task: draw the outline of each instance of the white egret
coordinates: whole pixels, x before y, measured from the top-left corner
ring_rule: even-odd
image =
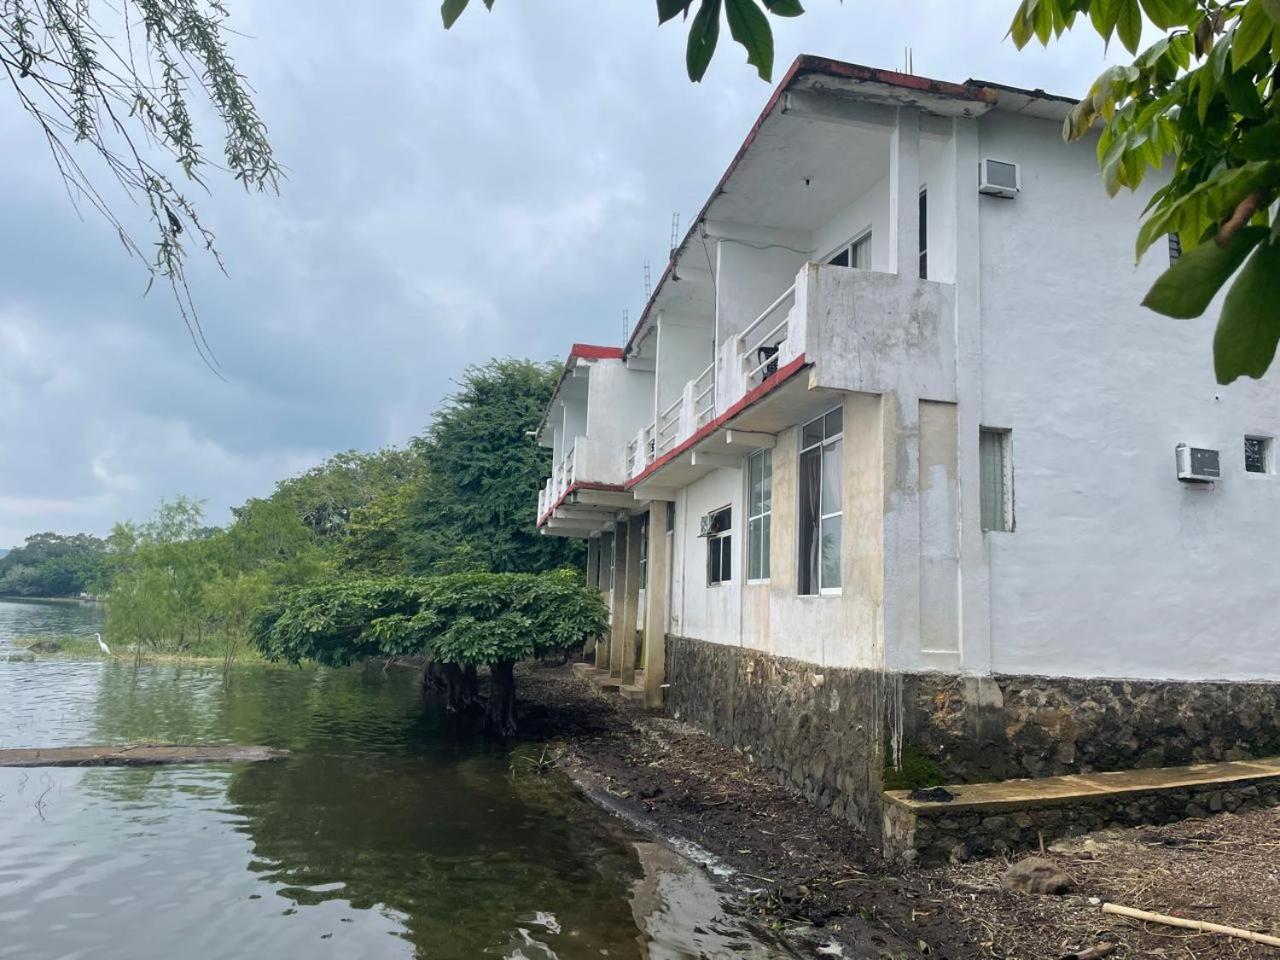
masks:
[[[111,652],[107,644],[104,642],[100,633],[95,633],[95,637],[97,641],[100,650],[103,654],[110,655]]]

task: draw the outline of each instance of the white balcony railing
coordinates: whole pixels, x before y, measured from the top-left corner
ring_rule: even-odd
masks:
[[[780,352],[789,335],[794,313],[796,289],[794,283],[764,310],[737,338],[742,371],[748,388],[758,384],[777,371]]]
[[[626,452],[626,469],[628,477],[633,476],[639,472],[641,466],[639,459],[640,444],[638,439],[632,439],[627,443]]]
[[[656,457],[656,423],[651,423],[642,430],[642,442],[644,462],[645,466],[652,463]]]
[[[714,360],[693,382],[694,429],[696,430],[712,420],[715,414],[715,365]]]
[[[656,456],[662,456],[674,447],[679,432],[680,410],[683,400],[682,395],[660,413],[656,425]]]

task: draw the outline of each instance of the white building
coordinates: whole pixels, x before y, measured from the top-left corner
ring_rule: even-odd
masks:
[[[1216,385],[1209,350],[1216,316],[1177,322],[1141,308],[1142,295],[1169,261],[1161,248],[1133,266],[1133,242],[1145,195],[1106,196],[1091,143],[1064,144],[1059,131],[1072,99],[976,81],[956,85],[804,56],[791,67],[673,256],[624,349],[575,346],[538,439],[553,450],[555,469],[537,508],[544,533],[589,538],[589,576],[613,597],[616,631],[597,661],[624,684],[640,664],[651,702],[699,722],[857,822],[872,825],[882,769],[918,752],[954,780],[1171,764],[1280,750],[1280,648],[1280,490],[1271,438],[1280,428],[1280,393],[1274,380]],[[1220,479],[1211,483],[1180,482],[1174,463],[1178,444],[1220,451]],[[633,623],[644,633],[638,649],[622,625]]]

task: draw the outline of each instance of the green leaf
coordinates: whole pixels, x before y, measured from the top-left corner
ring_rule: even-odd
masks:
[[[699,83],[705,74],[714,53],[718,39],[721,4],[721,0],[701,0],[700,6],[692,21],[688,42],[686,56],[687,73],[691,81]]]
[[[796,0],[761,0],[772,15],[783,17],[795,17],[804,14],[804,7]]]
[[[768,20],[756,4],[756,0],[725,0],[726,15],[733,38],[747,50],[749,64],[756,66],[760,79],[768,81],[771,77],[774,55],[774,47],[772,33]]]
[[[1009,29],[1008,34],[1013,40],[1016,47],[1021,50],[1030,40],[1034,34],[1032,19],[1027,9],[1027,5],[1025,1],[1015,14]]]
[[[441,7],[441,15],[445,29],[451,28],[458,18],[468,5],[469,0],[443,0]]]
[[[1104,40],[1109,41],[1115,30],[1121,7],[1121,0],[1094,0],[1089,9],[1090,18],[1096,31],[1102,36]]]
[[[1227,294],[1214,339],[1215,372],[1219,383],[1227,384],[1242,376],[1262,378],[1273,360],[1280,337],[1280,243],[1268,242],[1258,246]]]
[[[1231,40],[1231,59],[1233,72],[1242,69],[1269,45],[1275,23],[1263,9],[1261,0],[1249,0],[1240,16],[1239,21]]]
[[[1181,15],[1184,12],[1178,9],[1179,5],[1171,0],[1141,0],[1141,5],[1143,10],[1154,25],[1161,29],[1168,29],[1183,22]]]
[[[1164,316],[1187,319],[1201,316],[1223,284],[1233,275],[1256,245],[1266,236],[1266,228],[1248,227],[1240,230],[1225,249],[1211,239],[1187,251],[1160,276],[1142,301],[1143,305]]]
[[[1118,35],[1122,43],[1131,54],[1137,53],[1141,37],[1143,20],[1139,0],[1120,0],[1120,6],[1116,26]]]
[[[660,24],[667,22],[680,14],[686,15],[693,0],[657,0],[658,19]]]
[[[1262,6],[1264,11],[1275,21],[1280,25],[1280,0],[1262,0]]]

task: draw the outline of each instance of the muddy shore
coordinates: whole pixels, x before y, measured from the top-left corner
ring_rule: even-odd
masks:
[[[859,833],[778,784],[745,757],[688,726],[612,695],[601,695],[566,668],[529,667],[519,676],[523,735],[554,743],[559,764],[591,795],[638,826],[677,848],[691,844],[710,855],[739,893],[743,908],[762,924],[810,942],[832,941],[849,957],[1005,958],[1028,960],[1063,957],[1103,941],[1117,944],[1113,957],[1265,958],[1277,956],[1274,948],[1203,934],[1141,924],[1101,914],[1103,900],[1274,933],[1280,928],[1280,813],[1275,809],[1145,829],[1110,831],[1053,847],[1045,853],[1077,881],[1076,891],[1064,897],[1038,897],[1004,891],[999,882],[1007,862],[991,860],[926,871],[891,869]]]

